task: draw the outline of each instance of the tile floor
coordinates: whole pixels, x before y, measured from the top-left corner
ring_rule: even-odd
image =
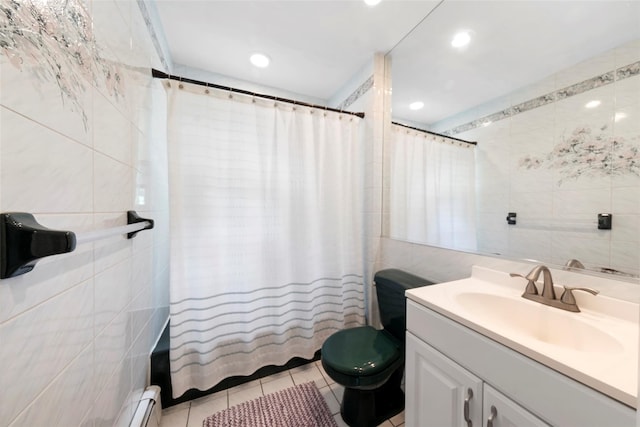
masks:
[[[206,417],[231,406],[263,396],[267,394],[313,380],[325,399],[339,427],[347,427],[340,415],[340,404],[343,388],[330,379],[323,369],[319,360],[302,366],[251,382],[201,398],[164,409],[162,414],[161,427],[201,427],[203,421]],[[404,412],[382,423],[379,427],[395,427],[404,426]]]

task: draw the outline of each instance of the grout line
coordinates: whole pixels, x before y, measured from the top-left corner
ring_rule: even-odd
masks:
[[[293,376],[291,372],[291,369],[287,370],[287,372],[292,383],[295,387],[295,381],[293,380]]]
[[[191,414],[190,412],[191,412],[192,401],[190,401],[189,404],[187,413],[187,417],[185,427],[188,427]]]

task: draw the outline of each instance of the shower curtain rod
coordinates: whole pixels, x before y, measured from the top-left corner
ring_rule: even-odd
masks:
[[[393,125],[395,125],[409,129],[436,136],[450,139],[464,143],[472,145],[477,145],[477,142],[469,141],[454,137],[429,131],[422,129],[406,125],[396,122],[392,122]]]
[[[261,98],[283,102],[307,107],[346,114],[364,118],[366,114],[363,112],[351,112],[324,106],[321,106],[299,101],[267,95],[230,87],[215,84],[192,79],[168,74],[152,68],[152,77],[156,78],[173,80],[221,90],[253,96]]]

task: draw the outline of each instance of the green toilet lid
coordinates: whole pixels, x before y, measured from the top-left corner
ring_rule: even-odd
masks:
[[[322,347],[322,357],[325,363],[337,371],[349,375],[365,376],[379,373],[395,362],[401,355],[398,343],[386,334],[369,326],[341,330],[335,333],[326,340]]]

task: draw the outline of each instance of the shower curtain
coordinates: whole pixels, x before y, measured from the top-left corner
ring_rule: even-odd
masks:
[[[257,98],[184,83],[164,82],[168,92],[168,133],[170,181],[171,256],[170,293],[170,355],[173,392],[175,398],[192,388],[203,390],[210,388],[226,377],[251,374],[265,365],[281,365],[294,357],[311,358],[329,335],[339,329],[364,324],[364,303],[362,229],[363,158],[362,120],[357,117]]]
[[[390,175],[390,236],[402,240],[461,250],[475,251],[477,246],[476,231],[475,187],[475,146],[450,139],[412,130],[393,124],[391,132],[390,156],[391,160]]]

